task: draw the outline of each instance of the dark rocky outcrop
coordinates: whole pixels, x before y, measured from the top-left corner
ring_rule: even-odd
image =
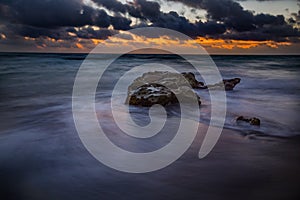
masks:
[[[254,117],[252,118],[245,118],[244,116],[241,116],[237,117],[236,121],[243,121],[247,122],[251,125],[255,125],[259,126],[260,124],[260,119]]]
[[[128,103],[131,105],[137,105],[147,107],[149,107],[155,104],[159,104],[164,106],[169,104],[176,103],[177,99],[175,95],[171,90],[164,86],[159,84],[153,83],[149,83],[151,84],[146,84],[139,87],[135,90],[130,92],[130,96],[128,99]]]
[[[235,86],[239,83],[240,83],[241,79],[240,78],[228,79],[224,79],[222,82],[214,84],[215,85],[206,85],[202,82],[201,82],[196,79],[194,74],[190,72],[184,72],[182,74],[186,80],[190,83],[191,87],[195,89],[208,89],[206,88],[215,89],[225,86],[224,87],[226,91],[233,90]]]
[[[184,102],[188,102],[196,97],[198,99],[198,103],[201,104],[200,97],[191,89],[214,89],[223,88],[224,85],[225,90],[231,90],[240,82],[239,78],[224,80],[219,83],[212,85],[206,85],[202,82],[198,81],[193,73],[189,72],[185,72],[181,74],[164,71],[155,71],[146,73],[134,80],[134,81],[128,88],[128,93],[126,103],[132,105],[147,106],[147,107],[151,106],[155,104],[167,105],[175,103],[179,103],[176,97],[178,95],[184,99],[183,103]]]
[[[195,81],[195,79],[191,79],[189,80],[185,79],[183,75],[177,73],[165,72],[148,72],[137,78],[128,88],[128,95],[126,101],[127,104],[132,105],[142,106],[149,107],[155,104],[159,104],[164,106],[167,105],[178,103],[176,95],[182,98],[184,102],[188,102],[197,98],[198,104],[201,105],[200,97],[191,89],[190,81]],[[195,82],[192,84],[196,84]]]

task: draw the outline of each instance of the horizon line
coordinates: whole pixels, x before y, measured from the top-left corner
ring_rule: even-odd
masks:
[[[266,54],[260,53],[255,54],[253,53],[243,53],[239,54],[235,53],[217,53],[199,54],[195,54],[187,53],[182,55],[203,55],[222,56],[300,56],[300,53],[264,53]],[[101,53],[81,52],[55,52],[51,51],[47,52],[29,51],[0,51],[0,53],[16,53],[14,54],[20,53],[27,54],[25,53],[32,54],[88,54],[105,54],[109,55],[109,54],[113,55],[117,55],[121,53]],[[137,53],[128,53],[126,54],[137,55],[174,55],[170,53],[157,53],[153,52],[149,53],[145,52]]]

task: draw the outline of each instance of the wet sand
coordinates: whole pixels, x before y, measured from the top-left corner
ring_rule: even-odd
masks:
[[[299,138],[282,139],[278,138],[244,136],[236,131],[224,130],[219,141],[211,153],[202,160],[197,157],[203,136],[200,132],[190,148],[181,158],[171,165],[161,170],[145,174],[129,174],[116,171],[105,166],[94,159],[86,150],[81,143],[75,131],[61,134],[65,130],[55,133],[55,127],[51,128],[51,134],[45,130],[30,131],[25,134],[21,131],[13,133],[1,133],[0,138],[0,157],[1,199],[87,199],[126,199],[130,200],[137,199],[234,199],[298,199],[300,195],[300,167]],[[201,132],[205,132],[206,125],[201,125]]]

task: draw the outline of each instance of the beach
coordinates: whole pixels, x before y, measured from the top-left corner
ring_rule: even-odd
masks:
[[[41,133],[22,135],[18,133],[10,135],[1,135],[1,194],[9,199],[146,199],[295,199],[299,198],[300,158],[298,148],[300,143],[299,139],[253,139],[245,137],[234,131],[224,130],[220,139],[211,153],[204,160],[197,157],[200,145],[201,133],[197,137],[190,149],[178,160],[171,165],[161,170],[145,174],[129,174],[120,172],[107,167],[96,160],[84,149],[78,137],[73,134],[62,135],[54,134],[47,137]],[[204,124],[201,129],[206,129]]]
[[[215,147],[205,158],[199,159],[198,154],[210,120],[210,100],[208,92],[204,90],[196,90],[202,101],[200,109],[199,130],[194,142],[180,158],[170,165],[157,171],[141,174],[124,173],[107,167],[93,157],[84,146],[76,130],[72,113],[72,89],[77,72],[87,54],[14,54],[1,53],[0,90],[1,94],[0,107],[1,114],[0,139],[0,173],[1,199],[204,199],[299,199],[300,158],[299,149],[300,139],[298,114],[300,109],[299,100],[299,56],[212,56],[223,78],[241,78],[241,83],[232,91],[226,92],[227,100],[227,112],[223,131]],[[119,145],[138,152],[159,148],[173,138],[168,134],[138,143],[134,140],[126,141],[130,136],[121,136],[111,117],[110,105],[111,89],[121,75],[138,64],[150,61],[156,63],[167,64],[182,71],[190,71],[189,66],[185,67],[185,62],[169,55],[131,55],[120,59],[107,73],[99,84],[96,96],[96,110],[100,123],[107,131],[108,137]],[[235,118],[240,115],[260,118],[262,126],[252,126],[248,124],[237,124]],[[132,115],[142,122],[149,121],[148,111],[138,107],[131,107]],[[172,134],[176,123],[171,121],[165,132]],[[92,65],[101,66],[101,59],[88,61]],[[176,110],[171,113],[175,118],[181,115]],[[197,62],[198,57],[190,57]],[[197,79],[202,80],[200,75]]]

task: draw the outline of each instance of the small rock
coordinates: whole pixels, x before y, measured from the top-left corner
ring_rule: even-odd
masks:
[[[233,90],[234,87],[239,83],[240,83],[241,78],[240,80],[240,78],[236,78],[232,79],[227,79],[229,80],[224,79],[223,81],[225,89],[226,90]]]
[[[255,118],[250,118],[250,123],[251,125],[255,125],[259,126],[260,124],[260,119],[253,117]]]
[[[252,118],[246,118],[242,116],[240,116],[236,118],[236,121],[243,121],[247,122],[251,125],[254,125],[259,126],[260,124],[260,119],[254,117]]]

